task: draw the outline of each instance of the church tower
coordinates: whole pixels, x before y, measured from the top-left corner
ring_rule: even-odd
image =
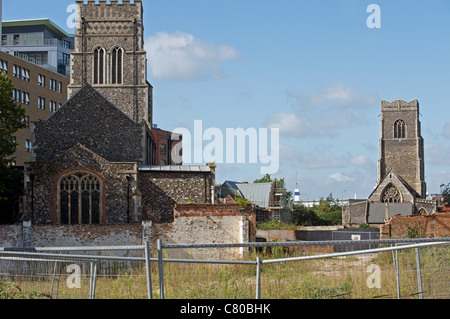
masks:
[[[152,128],[152,87],[147,81],[147,60],[144,48],[143,6],[141,0],[136,0],[132,3],[128,0],[124,0],[120,3],[116,0],[97,0],[90,0],[86,3],[82,0],[76,0],[76,8],[75,47],[71,55],[71,71],[70,84],[68,88],[68,97],[72,97],[76,92],[87,84],[89,84],[120,109],[134,121],[139,123],[143,121],[147,123],[148,127]]]
[[[421,133],[421,126],[419,118],[419,102],[416,100],[409,102],[397,100],[392,102],[382,101],[381,112],[381,126],[380,151],[378,165],[378,184],[392,171],[416,192],[419,198],[426,198],[426,184],[424,180],[424,142]]]

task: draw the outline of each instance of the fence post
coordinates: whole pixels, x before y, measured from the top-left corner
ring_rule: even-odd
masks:
[[[423,299],[423,290],[421,276],[420,257],[419,252],[419,248],[415,248],[416,257],[416,261],[417,267],[416,266],[417,272],[418,289],[419,295],[419,299]]]
[[[256,298],[257,300],[261,299],[261,258],[259,257],[258,256],[256,261],[257,263],[256,280]]]
[[[97,278],[97,261],[98,263],[97,259],[94,264],[93,282],[92,291],[92,299],[95,299],[96,288]]]
[[[149,243],[148,241],[145,241],[145,251],[146,267],[147,287],[148,299],[152,299],[152,289],[151,272],[150,255],[151,253]]]
[[[93,263],[91,260],[90,265],[90,286],[89,295],[89,299],[93,299]]]
[[[56,275],[57,263],[59,262],[55,261],[53,274],[52,278],[51,289],[50,295],[53,299],[53,292],[54,284]]]
[[[398,250],[393,250],[392,253],[393,257],[394,267],[396,275],[397,285],[397,298],[400,299],[401,299],[401,293],[399,273],[398,256]]]
[[[159,272],[160,292],[160,299],[164,299],[164,280],[163,276],[164,272],[163,265],[163,255],[162,244],[161,239],[158,239],[157,243],[158,255],[158,262]]]
[[[90,299],[95,299],[95,295],[97,276],[97,261],[91,261],[90,266]]]

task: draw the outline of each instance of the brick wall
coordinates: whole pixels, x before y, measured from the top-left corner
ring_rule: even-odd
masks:
[[[202,243],[239,243],[254,242],[256,239],[256,215],[252,211],[250,206],[245,209],[236,204],[231,205],[191,204],[187,205],[177,205],[174,210],[175,219],[173,223],[167,224],[154,224],[153,232],[153,245],[155,248],[156,242],[156,238],[160,238],[164,243],[191,243],[195,244]],[[168,255],[173,257],[206,258],[218,259],[234,257],[240,257],[246,250],[242,248],[226,248],[210,249],[185,249],[167,250]]]
[[[133,224],[111,225],[103,226],[105,225],[36,225],[30,226],[25,223],[5,226],[0,226],[0,247],[69,247],[92,246],[104,246],[137,245],[141,245],[144,232],[144,225],[139,223]]]
[[[0,226],[0,247],[67,247],[140,245],[147,240],[151,241],[153,256],[157,251],[157,240],[161,239],[164,243],[174,244],[205,243],[241,243],[254,242],[256,238],[256,217],[250,206],[244,209],[237,205],[223,205],[197,204],[195,205],[176,205],[174,212],[175,217],[173,223],[158,224],[147,221],[142,223],[102,225],[32,225],[28,222],[16,225]],[[238,258],[245,252],[245,248],[211,248],[207,249],[175,250],[165,250],[170,256],[176,258],[180,257],[222,259]]]
[[[382,238],[407,238],[407,230],[416,227],[419,229],[420,237],[427,238],[435,238],[450,237],[450,213],[438,213],[438,214],[415,216],[398,216],[393,218],[386,224],[381,226],[380,230]]]

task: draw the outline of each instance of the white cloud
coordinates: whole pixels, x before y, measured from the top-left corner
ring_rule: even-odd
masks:
[[[355,156],[350,159],[350,164],[356,167],[362,168],[367,170],[372,171],[376,166],[372,160],[366,155],[365,154],[361,154]]]
[[[323,88],[318,92],[310,97],[310,102],[314,105],[318,105],[326,103],[330,103],[336,106],[347,108],[363,108],[372,106],[376,103],[378,99],[375,95],[369,94],[362,94],[342,84],[333,84]]]
[[[155,35],[150,37],[146,40],[145,48],[149,56],[149,67],[151,74],[155,79],[164,80],[203,80],[220,78],[224,76],[224,72],[220,65],[222,62],[235,59],[239,57],[239,53],[235,48],[226,45],[216,46],[212,44],[206,43],[194,37],[194,35],[178,31],[171,34],[163,32],[159,32]]]
[[[435,165],[450,166],[450,162],[448,158],[448,154],[450,154],[450,146],[445,146],[441,144],[437,143],[426,143],[425,146],[425,162],[428,164]]]
[[[353,181],[354,179],[347,176],[339,172],[334,174],[333,174],[329,176],[330,179],[336,182],[343,183],[341,182]]]
[[[302,119],[296,114],[282,113],[277,113],[267,120],[265,124],[267,128],[280,128],[280,135],[293,137],[300,138],[310,137],[315,135],[311,126],[309,123]]]
[[[333,137],[337,135],[337,130],[345,128],[355,127],[367,124],[365,111],[370,108],[376,105],[378,98],[374,95],[360,93],[342,84],[334,84],[323,88],[316,92],[308,96],[302,93],[294,92],[290,91],[285,93],[292,104],[294,112],[290,113],[283,112],[275,114],[266,121],[266,127],[279,127],[281,136],[298,138],[315,137]]]

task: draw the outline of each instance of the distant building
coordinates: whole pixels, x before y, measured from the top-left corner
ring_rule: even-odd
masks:
[[[236,199],[238,197],[242,197],[250,201],[256,212],[257,221],[262,221],[271,219],[284,221],[290,218],[285,212],[290,211],[291,206],[289,201],[286,197],[286,190],[284,187],[278,188],[276,182],[262,183],[245,183],[229,181],[225,181],[222,185],[217,187],[219,201],[223,203],[229,203]]]
[[[421,133],[421,124],[419,118],[419,102],[416,100],[409,102],[398,100],[391,103],[382,100],[381,111],[381,122],[380,155],[378,163],[378,181],[374,190],[366,201],[344,207],[343,212],[343,226],[357,225],[363,223],[374,225],[381,225],[394,216],[403,215],[403,216],[417,214],[428,215],[436,212],[437,205],[436,200],[425,199],[426,193],[424,155],[424,143]]]
[[[175,134],[171,132],[159,129],[156,125],[153,125],[152,133],[153,133],[155,140],[156,148],[155,161],[154,165],[182,165],[182,136],[179,134]],[[178,158],[173,158],[174,153]]]
[[[67,87],[69,83],[69,78],[58,73],[56,73],[14,56],[0,51],[0,72],[6,73],[12,81],[14,86],[13,97],[16,103],[20,103],[25,110],[25,118],[26,128],[17,131],[14,136],[17,145],[16,152],[13,156],[15,165],[22,167],[26,163],[32,161],[32,150],[33,142],[30,127],[30,123],[36,122],[47,119],[63,105],[67,100]]]
[[[1,40],[3,51],[39,66],[68,77],[70,76],[70,56],[71,52],[74,48],[74,39],[73,35],[68,34],[49,19],[32,19],[28,20],[2,21],[2,38]]]

